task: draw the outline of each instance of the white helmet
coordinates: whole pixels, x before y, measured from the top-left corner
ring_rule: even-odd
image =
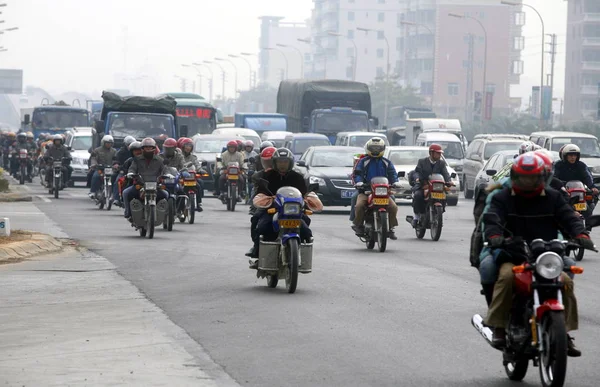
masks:
[[[125,147],[127,147],[132,143],[136,141],[136,139],[132,136],[126,136],[124,139],[124,143]]]
[[[103,147],[105,143],[113,143],[114,145],[114,140],[112,136],[110,135],[106,135],[102,137],[101,144]]]
[[[535,150],[535,146],[537,146],[531,141],[525,141],[519,145],[519,155]]]
[[[567,144],[569,145],[565,145],[562,149],[562,157],[563,161],[567,161],[567,156],[570,154],[575,154],[577,157],[577,161],[581,160],[580,159],[580,153],[581,155],[580,149],[577,145],[573,144]]]
[[[379,137],[374,137],[367,141],[365,145],[365,151],[369,156],[374,157],[382,157],[386,147],[384,140]]]

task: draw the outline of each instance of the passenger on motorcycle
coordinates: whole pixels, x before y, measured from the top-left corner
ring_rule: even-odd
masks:
[[[294,162],[294,158],[292,152],[285,148],[279,148],[273,154],[271,160],[272,166],[272,170],[265,170],[263,177],[268,183],[266,187],[259,184],[257,192],[270,196],[275,195],[279,189],[286,186],[290,186],[299,190],[303,197],[306,195],[308,190],[303,176],[297,172],[293,170]],[[273,215],[269,214],[267,210],[257,211],[256,229],[251,228],[251,235],[254,245],[252,250],[245,254],[253,258],[258,258],[259,252],[260,236],[263,235],[265,241],[272,241],[276,239],[279,234],[274,230],[272,222]],[[312,237],[312,232],[309,227],[310,225],[310,219],[304,214],[300,232],[301,241],[309,241]],[[257,268],[258,262],[257,260],[249,268]]]
[[[272,156],[276,150],[276,148],[271,146],[264,148],[261,152],[260,157],[255,157],[260,161],[261,165],[261,169],[254,172],[251,178],[252,179],[253,187],[250,200],[251,200],[250,205],[249,214],[254,215],[257,210],[256,206],[254,206],[253,200],[257,193],[258,185],[259,180],[263,178],[265,172],[272,169]]]
[[[420,215],[425,213],[425,201],[423,187],[429,177],[433,174],[441,174],[443,177],[447,185],[454,185],[448,172],[446,162],[441,157],[444,152],[442,148],[439,144],[431,144],[429,148],[429,157],[425,158],[419,160],[414,172],[413,176],[415,184],[413,187],[413,200],[412,202],[414,214],[413,223],[413,228],[417,225]]]
[[[262,153],[265,149],[270,147],[274,147],[274,144],[270,141],[263,141],[260,145],[260,149],[259,153],[262,158]],[[257,172],[263,170],[263,165],[261,160],[262,159],[258,157],[256,158],[255,159],[255,171]]]
[[[256,158],[258,155],[256,151],[254,151],[254,144],[252,140],[248,140],[244,142],[244,148],[245,158],[247,159],[252,158],[250,157]]]
[[[155,154],[156,146],[156,142],[151,138],[144,138],[141,143],[143,154],[133,159],[127,175],[130,180],[138,174],[144,182],[156,182],[158,178],[165,175],[166,167],[161,156]],[[139,199],[139,191],[134,184],[127,188],[123,193],[123,199],[125,207],[124,217],[127,219],[131,218],[130,204],[131,200],[135,198]],[[158,188],[157,193],[157,202],[168,197],[168,193],[164,190]]]
[[[201,162],[193,152],[194,143],[192,139],[188,138],[182,138],[177,142],[179,142],[182,153],[184,164],[193,163],[194,167],[198,173],[202,168]],[[196,211],[201,212],[203,211],[202,204],[202,199],[204,196],[204,186],[202,178],[196,179],[198,187],[198,193],[196,196]]]
[[[182,154],[177,151],[177,142],[174,138],[169,138],[164,141],[163,147],[163,151],[162,156],[166,165],[173,168],[177,169],[179,172],[184,166],[184,159]]]
[[[44,154],[44,160],[46,165],[51,157],[55,161],[62,161],[63,157],[65,160],[63,166],[63,170],[65,173],[66,178],[64,182],[65,187],[70,180],[73,168],[70,166],[70,162],[72,159],[70,152],[64,145],[64,138],[61,134],[57,134],[52,137],[53,142],[48,147]],[[52,178],[52,173],[46,173],[46,180],[49,185]]]
[[[37,151],[38,149],[38,147],[34,139],[34,137],[33,133],[29,131],[29,132],[26,133],[27,141],[28,144],[30,149],[29,150],[33,153]]]
[[[22,149],[26,150],[31,157],[32,155],[32,150],[31,146],[27,141],[27,137],[25,132],[21,132],[17,134],[17,141],[13,142],[10,148],[10,152],[12,155],[10,166],[10,171],[11,175],[15,176],[19,168],[20,162],[18,158],[19,151]],[[32,173],[33,164],[31,158],[29,158],[27,164],[27,170],[28,178],[31,179]]]
[[[245,171],[247,168],[244,162],[244,154],[238,150],[238,140],[232,140],[227,143],[227,150],[220,155],[221,161],[217,163],[216,170],[218,170],[220,174],[218,188],[219,199],[223,199],[223,193],[226,189],[226,170],[229,163],[237,162],[239,164],[240,170]],[[243,173],[239,177],[239,191],[243,193],[244,179]],[[240,195],[237,199],[241,200]]]
[[[498,223],[484,225],[484,236],[492,250],[491,254],[499,270],[498,278],[494,286],[492,298],[485,321],[486,325],[494,329],[493,345],[499,349],[505,345],[508,321],[513,299],[513,290],[514,276],[512,268],[523,263],[521,259],[514,257],[502,248],[506,237],[521,237],[528,243],[535,239],[551,240],[557,238],[559,231],[564,231],[565,237],[577,239],[584,246],[593,246],[583,224],[559,192],[544,186],[547,179],[545,163],[539,156],[528,153],[518,157],[511,169],[511,187],[504,188],[491,199],[489,212],[498,215]],[[573,289],[573,281],[563,272],[561,278],[565,285],[563,293],[567,331],[578,329],[577,303]],[[569,335],[568,356],[580,356],[581,352],[576,349]]]
[[[352,227],[357,235],[363,235],[365,231],[364,224],[365,210],[366,212],[368,197],[364,193],[365,186],[369,185],[372,178],[377,177],[387,177],[390,184],[394,187],[399,187],[398,177],[394,166],[391,161],[383,157],[385,149],[385,143],[381,138],[373,137],[366,143],[365,148],[367,156],[360,159],[354,169],[354,175],[355,186],[359,192],[354,210],[355,214]],[[398,209],[393,199],[389,200],[387,209],[389,213],[389,228],[388,237],[393,240],[397,239],[394,232],[394,228],[398,225],[397,216]]]
[[[131,151],[129,147],[132,143],[136,141],[136,139],[132,136],[126,136],[124,139],[123,143],[124,145],[120,148],[116,154],[116,160],[118,165],[121,166],[131,157]]]
[[[574,144],[567,144],[561,150],[561,160],[558,160],[554,165],[554,173],[556,178],[566,183],[567,181],[576,180],[580,181],[593,191],[593,194],[597,196],[599,191],[595,185],[592,177],[586,164],[580,160],[581,155],[580,148]],[[588,210],[583,214],[586,219],[592,215],[595,206],[594,202],[588,204]]]
[[[531,141],[524,141],[524,142],[520,144],[518,152],[519,155],[521,155],[528,152],[537,150],[542,148]]]
[[[97,169],[97,166],[115,166],[118,164],[116,158],[117,152],[114,148],[114,138],[110,135],[105,135],[101,140],[101,146],[92,151],[90,159],[90,168],[94,170],[91,182],[91,188],[88,196],[92,199],[94,199],[96,194],[100,189],[102,185],[102,179]]]
[[[135,141],[128,145],[129,158],[119,165],[119,173],[117,177],[117,180],[126,175],[134,159],[142,154],[142,149],[141,142]],[[119,188],[118,184],[113,184],[113,197],[115,205],[120,206],[121,204],[119,198]],[[122,190],[123,191],[126,187],[123,187]]]

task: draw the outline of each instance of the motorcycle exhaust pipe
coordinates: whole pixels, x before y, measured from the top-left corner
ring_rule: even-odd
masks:
[[[473,327],[477,330],[486,341],[488,344],[492,346],[493,334],[492,330],[488,327],[484,326],[483,322],[483,318],[478,314],[475,314],[472,318],[472,323]]]

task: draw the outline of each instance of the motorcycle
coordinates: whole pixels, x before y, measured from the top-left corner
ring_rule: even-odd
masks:
[[[173,216],[173,219],[169,218],[169,222],[163,222],[163,229],[166,229],[167,231],[171,231],[174,223],[174,218],[176,215],[176,203],[180,189],[178,182],[179,173],[177,172],[176,168],[172,167],[166,167],[166,174],[174,177],[167,177],[161,178],[162,189],[166,190],[169,194],[168,204],[169,206],[169,216]]]
[[[136,188],[140,191],[140,199],[134,198],[130,202],[131,216],[131,225],[138,231],[140,236],[152,239],[154,236],[155,227],[167,222],[168,227],[172,228],[173,215],[171,206],[169,206],[168,198],[157,201],[157,190],[165,185],[158,186],[158,182],[144,182],[140,175],[134,176]],[[166,178],[166,175],[158,179]]]
[[[48,165],[52,165],[52,174],[50,180],[50,184],[47,186],[49,194],[54,194],[54,198],[59,198],[59,191],[65,188],[64,182],[65,178],[63,168],[64,170],[64,163],[71,159],[63,157],[61,161],[56,161],[50,157],[49,160]],[[45,173],[48,173],[47,169]]]
[[[114,170],[112,166],[97,165],[96,168],[100,177],[102,180],[102,184],[101,188],[95,195],[95,201],[101,211],[105,207],[107,211],[110,211],[114,200],[112,192],[113,192],[112,185],[112,177]]]
[[[423,188],[424,192],[424,197],[426,204],[425,213],[420,215],[419,220],[414,228],[418,239],[422,239],[429,228],[432,241],[438,241],[441,235],[443,224],[443,215],[446,205],[446,192],[450,190],[441,174],[432,174]],[[406,221],[412,225],[414,216],[407,216]],[[455,178],[456,174],[452,172],[451,177]]]
[[[365,190],[364,194],[368,196],[365,218],[365,233],[358,238],[366,245],[367,249],[372,250],[377,242],[379,252],[385,252],[387,244],[389,228],[389,215],[387,211],[387,207],[391,198],[391,187],[386,177],[374,177],[370,183],[370,189]]]
[[[17,156],[16,154],[14,155],[18,157],[19,167],[16,173],[16,177],[18,178],[20,186],[24,184],[26,179],[30,182],[32,182],[32,178],[28,175],[28,165],[30,161],[30,155],[26,149],[20,149]]]
[[[188,220],[189,224],[193,224],[195,220],[196,207],[197,203],[197,194],[199,196],[197,180],[204,176],[208,176],[207,172],[200,168],[197,171],[193,163],[187,163],[185,167],[181,172],[179,179],[179,190],[180,194],[178,194],[176,207],[177,209],[177,216],[180,222],[183,223]],[[202,165],[208,164],[203,160]]]
[[[228,211],[235,211],[235,207],[238,201],[240,201],[239,194],[239,181],[241,173],[239,163],[234,162],[228,164],[224,172],[226,175],[226,191],[223,196],[222,200],[223,204],[226,204]]]
[[[279,233],[275,242],[264,241],[262,234],[260,238],[260,242],[257,274],[257,278],[266,278],[268,287],[273,288],[277,287],[279,278],[285,278],[287,293],[294,293],[297,287],[298,273],[308,274],[312,272],[313,240],[302,243],[300,237],[300,230],[303,215],[311,215],[313,211],[305,209],[305,203],[300,191],[293,187],[286,186],[281,188],[277,191],[273,200],[263,208],[268,208],[267,212],[273,215],[273,228]],[[318,185],[311,185],[309,191],[317,192]],[[265,180],[260,183],[265,184]]]
[[[520,382],[526,375],[530,359],[536,368],[538,366],[543,387],[563,387],[566,375],[568,343],[562,293],[564,285],[560,279],[560,275],[564,271],[576,274],[583,274],[583,268],[573,266],[565,268],[563,259],[575,245],[581,247],[575,243],[557,239],[549,241],[537,239],[528,244],[518,237],[505,241],[504,246],[514,256],[522,256],[525,263],[513,268],[515,293],[510,313],[509,324],[506,330],[506,347],[497,349],[503,351],[503,363],[508,379]],[[476,313],[471,322],[474,327],[491,346],[494,334],[491,329],[483,324],[483,318]],[[484,222],[488,223],[499,222],[496,214],[484,214]],[[600,217],[593,216],[595,225],[600,224]]]
[[[572,207],[574,211],[578,213],[581,220],[585,225],[585,218],[583,214],[584,212],[588,211],[589,204],[594,198],[590,189],[584,185],[581,181],[568,181],[565,185],[565,189],[569,197],[569,203]],[[572,250],[576,261],[581,261],[583,258],[585,249],[581,248],[577,248]]]
[[[247,205],[251,204],[253,188],[252,177],[255,172],[255,158],[251,156],[248,160],[248,161],[247,183],[245,189],[245,194],[246,198],[245,203]]]

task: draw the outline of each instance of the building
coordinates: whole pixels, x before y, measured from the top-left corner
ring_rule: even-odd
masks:
[[[305,43],[298,41],[298,39],[307,39],[310,35],[310,30],[306,22],[284,22],[282,17],[268,16],[263,16],[259,18],[261,21],[261,32],[259,40],[259,84],[267,84],[274,87],[278,87],[280,81],[287,78],[303,78],[305,56],[310,50],[310,46]]]
[[[566,55],[564,117],[565,121],[575,121],[583,119],[598,119],[597,111],[599,102],[600,84],[600,0],[568,0],[567,32]]]

